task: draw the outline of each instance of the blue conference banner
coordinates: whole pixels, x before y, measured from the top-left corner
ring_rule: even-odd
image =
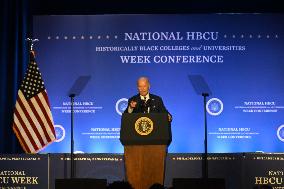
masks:
[[[207,100],[206,107],[208,118],[208,153],[256,152],[282,152],[284,148],[284,42],[284,14],[191,14],[186,15],[88,15],[34,16],[34,37],[40,40],[35,46],[38,64],[42,73],[49,97],[55,125],[57,140],[44,149],[41,153],[58,152],[62,153],[70,152],[70,101],[68,94],[74,83],[81,76],[89,76],[89,80],[79,96],[75,97],[74,110],[74,129],[75,153],[123,153],[123,147],[119,140],[121,114],[127,106],[127,99],[137,94],[136,81],[140,76],[147,76],[150,80],[151,85],[150,92],[157,95],[161,96],[166,107],[173,116],[172,127],[172,142],[168,149],[170,153],[202,153],[204,149],[204,120],[203,97],[197,93],[189,76],[196,75],[201,77],[205,81],[211,92]]]

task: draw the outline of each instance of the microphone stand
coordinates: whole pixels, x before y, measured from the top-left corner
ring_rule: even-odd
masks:
[[[206,102],[207,102],[206,97],[210,96],[209,95],[208,93],[202,93],[203,98],[204,110],[204,149],[205,147],[204,152],[204,156],[202,166],[202,176],[205,182],[207,183],[208,177],[208,162],[207,157],[208,159],[207,141],[207,119]]]
[[[71,158],[71,173],[70,177],[71,179],[75,177],[74,162],[74,133],[73,135],[74,131],[74,100],[75,94],[70,94],[69,96],[71,100],[71,156],[70,154]]]
[[[71,161],[71,167],[70,172],[71,172],[70,176],[72,178],[70,179],[75,178],[75,170],[74,151],[74,100],[75,96],[79,96],[79,95],[85,87],[89,80],[90,80],[91,76],[79,76],[74,83],[68,93],[69,98],[70,96],[71,106],[71,135],[70,139],[71,151],[70,157]]]

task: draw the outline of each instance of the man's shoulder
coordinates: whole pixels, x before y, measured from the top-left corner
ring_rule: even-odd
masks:
[[[139,99],[140,97],[140,95],[138,94],[135,95],[129,98],[129,100]]]
[[[161,100],[163,99],[159,96],[151,93],[149,95],[150,99]],[[129,98],[129,100],[140,99],[140,95],[138,94],[135,95]]]
[[[150,93],[150,95],[149,93],[150,99],[162,100],[162,98],[160,96],[156,95]]]

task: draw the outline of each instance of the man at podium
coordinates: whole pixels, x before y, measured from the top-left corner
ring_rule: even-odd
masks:
[[[172,119],[172,116],[168,111],[164,105],[162,98],[156,95],[152,94],[149,93],[150,85],[149,79],[146,77],[140,77],[137,81],[137,86],[139,94],[136,95],[132,97],[128,100],[128,105],[124,113],[168,113],[168,119],[171,123]]]
[[[170,124],[172,117],[165,107],[161,97],[149,93],[150,85],[149,81],[147,77],[140,77],[137,81],[138,94],[132,97],[128,101],[128,105],[122,117],[121,123],[120,138],[121,143],[124,145],[124,157],[126,172],[126,177],[129,183],[136,189],[147,189],[154,184],[158,183],[163,185],[165,173],[165,163],[168,145],[171,143],[171,129]]]

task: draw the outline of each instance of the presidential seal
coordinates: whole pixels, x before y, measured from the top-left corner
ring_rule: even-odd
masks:
[[[150,118],[146,117],[140,117],[140,118],[136,120],[135,124],[135,128],[136,132],[140,135],[144,135],[142,136],[148,135],[152,132],[154,127],[152,126],[154,126],[153,122]]]

